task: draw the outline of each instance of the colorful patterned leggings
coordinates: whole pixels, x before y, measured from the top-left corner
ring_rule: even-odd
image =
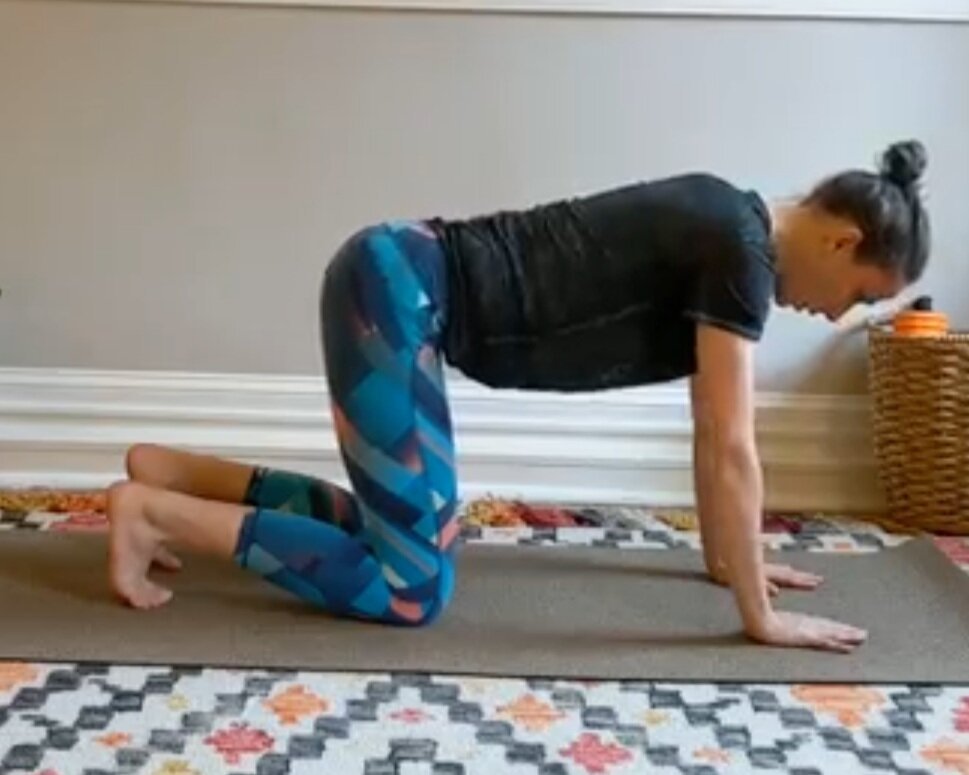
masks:
[[[401,223],[365,229],[349,240],[327,268],[321,302],[323,342],[334,424],[353,492],[303,475],[259,468],[253,477],[245,501],[254,508],[244,519],[236,552],[236,562],[302,598],[338,615],[402,625],[424,625],[437,618],[450,600],[454,584],[454,557],[458,534],[452,433],[439,345],[446,316],[446,266],[438,239],[421,223]]]

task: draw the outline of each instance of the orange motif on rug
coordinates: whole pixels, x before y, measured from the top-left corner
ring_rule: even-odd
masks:
[[[544,732],[558,721],[566,716],[565,714],[557,710],[551,705],[540,700],[531,694],[526,694],[512,703],[498,708],[498,712],[500,716],[509,718],[531,732]]]
[[[835,716],[840,723],[849,728],[857,728],[864,724],[867,716],[872,710],[885,704],[886,700],[885,696],[879,692],[863,686],[843,685],[796,685],[790,691],[795,698],[808,705],[817,712]]]
[[[311,692],[301,685],[297,685],[289,688],[263,703],[265,707],[274,713],[282,725],[294,725],[307,716],[325,713],[329,709],[329,704],[326,700]]]

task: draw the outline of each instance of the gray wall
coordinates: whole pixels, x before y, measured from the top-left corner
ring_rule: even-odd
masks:
[[[933,154],[929,184],[937,247],[927,286],[961,325],[969,325],[969,219],[965,214],[969,167],[969,27],[869,23],[467,15],[0,0],[0,335],[0,366],[253,372],[311,374],[320,370],[315,297],[322,268],[343,236],[359,225],[388,217],[463,214],[522,204],[686,169],[709,169],[775,196],[800,192],[821,175],[848,165],[869,164],[885,143],[903,136],[920,136]],[[848,393],[864,388],[861,338],[785,314],[776,314],[759,362],[761,388]]]

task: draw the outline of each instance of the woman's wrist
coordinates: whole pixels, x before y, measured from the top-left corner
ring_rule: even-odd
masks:
[[[746,595],[735,589],[738,606],[745,631],[752,634],[762,633],[767,629],[774,615],[770,600],[765,588],[761,588]]]

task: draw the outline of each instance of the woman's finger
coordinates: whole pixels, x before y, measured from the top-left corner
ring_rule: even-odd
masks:
[[[853,645],[837,639],[832,638],[825,641],[822,647],[828,650],[838,653],[851,653],[854,649]]]
[[[182,567],[182,561],[163,545],[156,550],[153,558],[153,562],[160,567],[166,570],[173,571],[179,571]]]
[[[867,638],[867,633],[863,630],[851,627],[846,627],[838,633],[838,637],[846,642],[858,644],[864,642]]]
[[[823,581],[823,577],[810,573],[797,570],[788,566],[773,566],[768,569],[768,577],[773,581],[784,586],[805,589],[814,589]]]

